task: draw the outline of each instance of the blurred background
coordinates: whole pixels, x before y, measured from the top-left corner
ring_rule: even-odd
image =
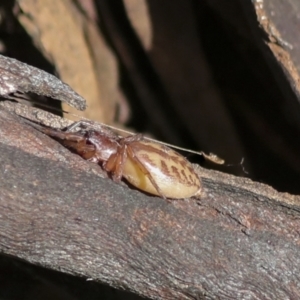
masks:
[[[274,0],[232,0],[228,1],[204,0],[171,0],[167,1],[147,0],[2,0],[0,4],[0,53],[37,67],[56,75],[87,100],[88,109],[82,114],[69,107],[52,102],[46,104],[54,107],[55,113],[62,114],[60,109],[70,111],[64,117],[76,119],[72,114],[150,135],[157,139],[183,147],[215,153],[227,162],[220,170],[268,184],[280,191],[299,194],[300,154],[300,82],[299,78],[300,56],[299,19],[300,3],[295,0],[286,1]],[[184,153],[190,160],[212,168],[200,157]]]

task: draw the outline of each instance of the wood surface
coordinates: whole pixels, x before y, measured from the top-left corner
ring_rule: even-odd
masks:
[[[85,161],[70,152],[55,141],[37,131],[12,114],[1,109],[0,114],[0,179],[0,248],[1,252],[47,268],[90,279],[154,299],[227,299],[232,298],[287,299],[295,299],[299,297],[300,286],[298,272],[300,265],[299,251],[300,213],[300,197],[279,193],[267,186],[249,180],[195,167],[203,182],[204,188],[202,197],[173,201],[166,201],[158,197],[149,196],[122,183],[117,184],[107,177],[97,165]]]

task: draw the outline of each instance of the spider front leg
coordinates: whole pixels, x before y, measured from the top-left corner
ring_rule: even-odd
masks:
[[[79,130],[74,130],[78,128],[81,129],[93,128],[95,127],[94,122],[90,121],[82,120],[78,121],[77,121],[66,127],[65,130],[67,132],[75,132]]]
[[[126,145],[122,145],[118,150],[116,153],[112,154],[108,160],[103,165],[104,169],[108,172],[111,173],[112,179],[116,182],[120,182],[122,178],[123,174],[123,167],[127,158],[127,155],[126,150],[127,146]]]
[[[130,145],[131,142],[137,142],[143,140],[144,137],[143,134],[133,134],[135,135],[131,135],[121,139],[120,143],[122,144],[120,145]]]

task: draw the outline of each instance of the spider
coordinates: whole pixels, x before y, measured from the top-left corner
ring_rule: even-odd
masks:
[[[201,181],[192,166],[190,162],[177,152],[164,145],[145,138],[140,134],[133,135],[126,137],[121,137],[111,130],[101,125],[99,130],[89,129],[82,129],[72,133],[75,127],[82,126],[84,122],[79,121],[73,124],[65,131],[49,128],[39,126],[39,130],[48,135],[60,141],[66,147],[72,150],[87,160],[101,165],[104,170],[109,173],[115,182],[120,182],[123,177],[131,184],[138,189],[151,194],[160,196],[163,198],[180,199],[189,197],[199,195],[201,191]]]

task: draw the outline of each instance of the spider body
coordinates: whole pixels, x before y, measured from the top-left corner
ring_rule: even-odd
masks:
[[[143,138],[143,136],[138,134],[123,138],[109,130],[82,130],[75,132],[66,132],[48,128],[41,130],[48,135],[60,140],[63,145],[71,149],[85,159],[100,164],[111,176],[114,181],[119,182],[123,177],[134,186],[143,191],[166,198],[177,199],[186,198],[200,194],[201,188],[201,182],[198,176],[193,169],[191,163],[178,153],[168,147]]]

